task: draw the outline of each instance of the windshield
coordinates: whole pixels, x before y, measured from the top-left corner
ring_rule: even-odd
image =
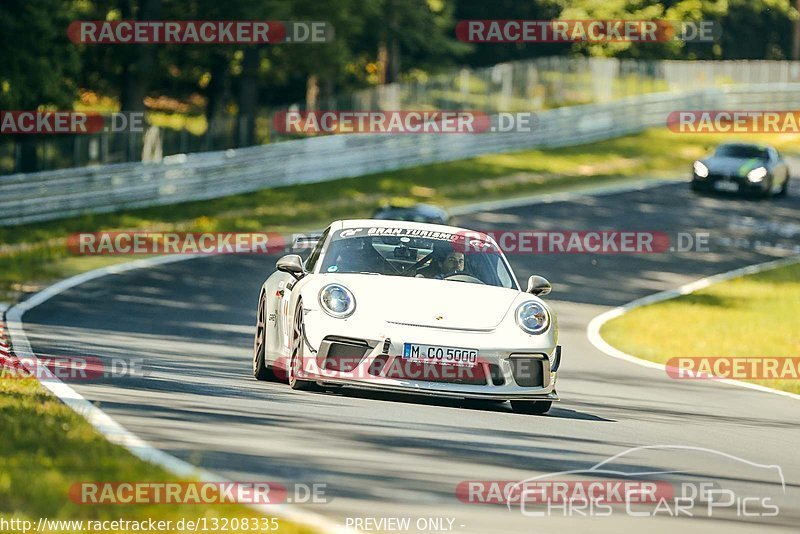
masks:
[[[434,279],[451,282],[464,282],[516,289],[516,285],[503,257],[495,245],[483,239],[445,232],[400,228],[363,227],[346,229],[335,232],[325,254],[320,273],[361,273]]]
[[[766,149],[750,145],[723,145],[718,148],[715,153],[715,156],[738,158],[753,158],[768,159],[768,153]]]

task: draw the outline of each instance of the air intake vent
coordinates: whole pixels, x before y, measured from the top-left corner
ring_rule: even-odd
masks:
[[[517,385],[524,387],[536,387],[541,388],[545,386],[544,382],[546,357],[543,355],[539,356],[531,355],[511,355],[509,362],[511,366],[514,379]]]
[[[505,385],[505,378],[503,374],[499,365],[495,364],[489,364],[490,375],[491,379],[493,385],[498,386]]]
[[[322,342],[318,356],[320,365],[322,369],[341,372],[352,372],[369,352],[371,348],[365,341],[359,340],[331,337],[327,337]]]

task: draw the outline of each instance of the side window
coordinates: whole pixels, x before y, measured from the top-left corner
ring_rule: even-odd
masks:
[[[507,288],[511,288],[515,286],[510,275],[503,262],[500,257],[496,257],[494,261],[495,261],[496,273],[501,286]]]
[[[316,264],[320,256],[323,247],[329,232],[330,228],[328,228],[322,235],[317,243],[308,259],[306,260],[305,267],[306,271],[310,272],[313,271]]]

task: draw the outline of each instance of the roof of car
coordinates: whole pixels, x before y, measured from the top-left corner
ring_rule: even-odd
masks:
[[[719,144],[717,148],[731,146],[739,146],[756,148],[763,149],[772,148],[768,145],[759,143],[732,141],[731,142],[727,142]]]

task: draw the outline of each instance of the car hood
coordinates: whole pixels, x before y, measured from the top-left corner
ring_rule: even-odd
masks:
[[[760,166],[767,166],[767,162],[759,158],[744,158],[722,157],[711,157],[702,161],[709,169],[711,173],[735,176],[744,176],[750,171]]]
[[[356,274],[340,276],[324,275],[320,287],[332,282],[340,283],[352,291],[357,303],[356,315],[364,313],[373,318],[379,318],[389,322],[417,326],[479,330],[490,330],[500,324],[516,302],[526,297],[530,300],[536,298],[517,290],[463,282],[389,276]]]

